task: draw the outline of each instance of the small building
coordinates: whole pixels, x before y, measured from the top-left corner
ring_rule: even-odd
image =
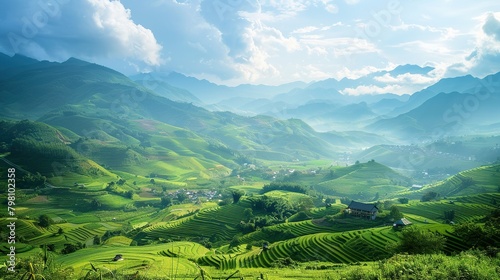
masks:
[[[349,205],[347,209],[346,208],[347,213],[353,216],[366,218],[368,219],[375,220],[377,214],[379,210],[375,204],[369,204],[353,201],[349,204]]]
[[[412,224],[413,223],[409,221],[409,220],[405,218],[402,218],[394,222],[393,227],[404,227]]]
[[[123,255],[121,254],[117,254],[113,259],[113,261],[122,261],[123,259]]]

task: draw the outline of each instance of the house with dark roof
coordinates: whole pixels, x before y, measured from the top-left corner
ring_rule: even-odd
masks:
[[[404,227],[412,224],[412,222],[405,218],[402,218],[394,222],[393,226],[396,227]]]
[[[346,210],[347,213],[353,216],[360,217],[361,217],[374,220],[379,210],[375,204],[369,204],[353,201],[352,201]]]

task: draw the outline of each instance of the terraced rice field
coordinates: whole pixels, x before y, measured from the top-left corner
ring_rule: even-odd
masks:
[[[223,269],[231,269],[253,267],[271,267],[277,260],[289,257],[297,261],[324,261],[338,263],[352,263],[370,261],[383,258],[388,256],[386,245],[397,241],[398,237],[391,228],[385,227],[368,230],[362,230],[339,233],[319,233],[307,235],[275,243],[270,246],[268,250],[256,249],[240,254],[208,255],[202,257],[197,260],[200,264],[213,266]]]
[[[245,207],[239,204],[231,204],[221,207],[215,207],[201,210],[193,216],[171,222],[157,224],[144,230],[146,234],[146,239],[168,238],[185,237],[204,237],[209,238],[215,235],[224,240],[229,240],[238,233],[236,226],[241,220]]]
[[[21,236],[27,240],[41,236],[47,233],[47,231],[38,227],[34,225],[32,221],[24,220],[20,219],[16,221],[16,236]],[[3,230],[8,228],[6,226],[11,222],[5,219],[0,219],[0,226]]]
[[[138,273],[138,275],[155,279],[155,277],[171,277],[174,275],[181,279],[185,276],[197,275],[199,271],[195,263],[183,258],[165,256],[165,252],[172,248],[172,244],[161,244],[149,246],[135,246],[131,247],[121,246],[105,246],[83,249],[76,252],[58,257],[56,261],[63,266],[70,266],[74,268],[77,273],[78,278],[84,276],[91,268],[90,263],[103,271],[113,271],[115,276]],[[191,246],[186,244],[186,242],[181,242],[185,244],[178,245],[174,243],[174,248],[181,248],[187,252],[189,248],[197,248],[195,244]],[[123,261],[111,261],[118,254],[123,255]],[[193,249],[195,253],[203,254],[202,248],[198,253],[197,249]]]
[[[196,258],[203,255],[207,254],[210,250],[201,245],[197,243],[191,242],[173,242],[168,244],[171,246],[169,248],[167,245],[165,250],[159,251],[159,254],[163,256],[173,257],[192,258]]]
[[[455,213],[455,222],[465,222],[469,221],[472,222],[480,219],[491,212],[494,208],[494,207],[481,203],[470,203],[466,201],[480,200],[485,199],[486,195],[482,195],[475,198],[477,196],[472,196],[468,198],[462,198],[452,199],[434,202],[428,202],[414,203],[407,205],[403,205],[399,206],[400,210],[403,214],[407,213],[424,217],[434,220],[444,220],[444,212],[453,210]]]

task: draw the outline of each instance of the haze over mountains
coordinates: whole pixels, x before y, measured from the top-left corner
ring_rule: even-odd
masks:
[[[417,144],[465,134],[490,135],[500,132],[500,73],[480,79],[470,76],[443,79],[411,95],[398,95],[389,93],[372,95],[348,95],[348,89],[365,86],[389,87],[389,83],[380,77],[397,77],[403,75],[427,75],[433,68],[410,65],[399,66],[392,70],[373,73],[355,80],[345,79],[340,80],[330,79],[307,84],[299,82],[279,86],[245,85],[234,87],[223,86],[175,73],[166,74],[154,73],[136,75],[130,78],[112,69],[73,58],[61,63],[36,60],[18,55],[11,57],[0,54],[1,117],[14,120],[26,119],[40,121],[59,129],[67,139],[84,137],[130,149],[136,145],[164,149],[168,137],[168,150],[180,158],[193,157],[208,169],[222,163],[226,168],[235,163],[239,155],[269,160],[303,160],[321,158],[339,159],[343,153],[384,144]],[[123,159],[125,163],[147,158],[147,153],[136,150]],[[195,138],[200,145],[186,145]],[[87,156],[99,154],[94,151]],[[174,135],[177,143],[171,142]]]
[[[218,85],[174,72],[169,74],[151,73],[133,76],[132,79],[141,82],[147,81],[156,85],[167,84],[187,90],[193,95],[178,101],[191,102],[212,111],[230,111],[238,114],[252,116],[261,114],[283,119],[298,118],[306,122],[318,131],[347,130],[366,130],[372,132],[378,131],[404,141],[416,137],[422,140],[430,136],[432,130],[441,130],[448,135],[458,135],[465,132],[483,132],[488,129],[483,127],[495,127],[498,122],[498,113],[491,106],[499,103],[499,75],[490,75],[480,79],[470,75],[442,79],[422,89],[416,81],[416,92],[402,95],[390,93],[351,95],[348,91],[358,88],[394,88],[406,76],[408,84],[417,77],[430,78],[431,67],[421,67],[414,65],[401,65],[390,71],[380,71],[355,79],[346,78],[338,80],[332,78],[307,84],[301,82],[291,83],[279,86],[243,85],[232,87]],[[166,94],[166,97],[175,100],[176,96]],[[432,110],[432,114],[427,114],[427,110]],[[442,92],[447,95],[439,96]]]
[[[33,197],[20,203],[19,230],[37,229],[18,246],[27,254],[35,253],[40,243],[50,244],[57,259],[66,266],[75,265],[64,260],[72,256],[84,265],[98,257],[105,261],[114,256],[106,250],[117,250],[127,255],[123,264],[135,271],[137,266],[129,261],[143,252],[150,254],[167,240],[176,244],[192,244],[204,249],[187,261],[219,270],[252,267],[244,264],[248,253],[255,261],[268,255],[262,248],[267,243],[272,253],[278,246],[306,238],[356,232],[352,240],[364,240],[363,234],[372,236],[382,230],[393,236],[383,243],[393,242],[400,235],[385,224],[394,222],[392,207],[396,204],[424,227],[445,226],[447,231],[453,229],[451,225],[438,225],[444,208],[456,210],[465,219],[483,219],[497,203],[500,153],[499,73],[481,79],[468,76],[444,79],[411,95],[382,94],[376,95],[350,95],[345,91],[377,81],[375,75],[340,82],[332,79],[309,84],[299,83],[276,86],[244,85],[237,87],[220,86],[176,73],[166,75],[144,74],[130,78],[110,68],[73,58],[61,63],[36,60],[20,56],[0,56],[0,165],[15,173],[19,188],[16,193],[20,198]],[[376,201],[385,212],[373,220],[346,215],[342,210],[354,201]],[[328,261],[344,263],[379,260],[381,253],[369,253],[370,258],[356,259],[349,254],[355,249],[331,249],[341,258],[311,256],[297,261]],[[47,212],[56,224],[42,232],[33,217]],[[409,203],[429,195],[446,197],[446,201]],[[414,66],[403,66],[389,72],[398,73],[404,69],[418,73],[430,70]],[[231,265],[208,258],[219,257],[221,253],[240,264]],[[385,250],[379,238],[374,244],[363,242],[363,248]],[[478,199],[480,203],[464,206],[460,199]],[[255,267],[275,267],[273,258],[269,264],[263,262]],[[427,206],[440,208],[435,214],[428,214]],[[153,254],[163,261],[170,256],[164,253]],[[70,242],[82,245],[69,252]],[[285,254],[292,260],[297,251],[293,250]],[[215,103],[210,102],[211,93],[216,96]],[[109,238],[111,229],[119,235]],[[314,248],[330,247],[317,243]],[[233,248],[247,248],[236,253]],[[208,252],[218,247],[217,254]],[[144,256],[136,257],[142,264]]]

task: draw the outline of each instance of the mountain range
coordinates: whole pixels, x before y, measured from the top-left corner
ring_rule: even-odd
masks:
[[[0,94],[1,118],[8,122],[3,124],[5,133],[16,127],[15,121],[28,120],[39,130],[44,130],[35,123],[48,124],[69,148],[62,149],[70,154],[76,153],[95,164],[134,173],[139,164],[158,174],[170,174],[175,167],[179,178],[207,177],[216,170],[227,172],[242,162],[251,162],[257,159],[285,161],[327,158],[337,159],[346,152],[383,144],[417,143],[454,135],[469,134],[494,134],[500,131],[500,112],[496,109],[500,103],[499,73],[482,79],[467,76],[444,79],[411,95],[380,94],[352,96],[341,92],[346,88],[374,82],[382,75],[428,74],[433,68],[407,65],[352,80],[346,79],[339,80],[329,79],[308,84],[299,82],[279,86],[245,85],[234,87],[222,86],[177,73],[162,74],[154,73],[136,75],[130,78],[112,69],[74,58],[61,63],[36,60],[18,55],[12,57],[0,55]],[[3,146],[12,146],[15,136],[3,141]],[[37,136],[26,136],[26,143],[37,140]],[[164,164],[151,163],[150,159],[160,159]]]

